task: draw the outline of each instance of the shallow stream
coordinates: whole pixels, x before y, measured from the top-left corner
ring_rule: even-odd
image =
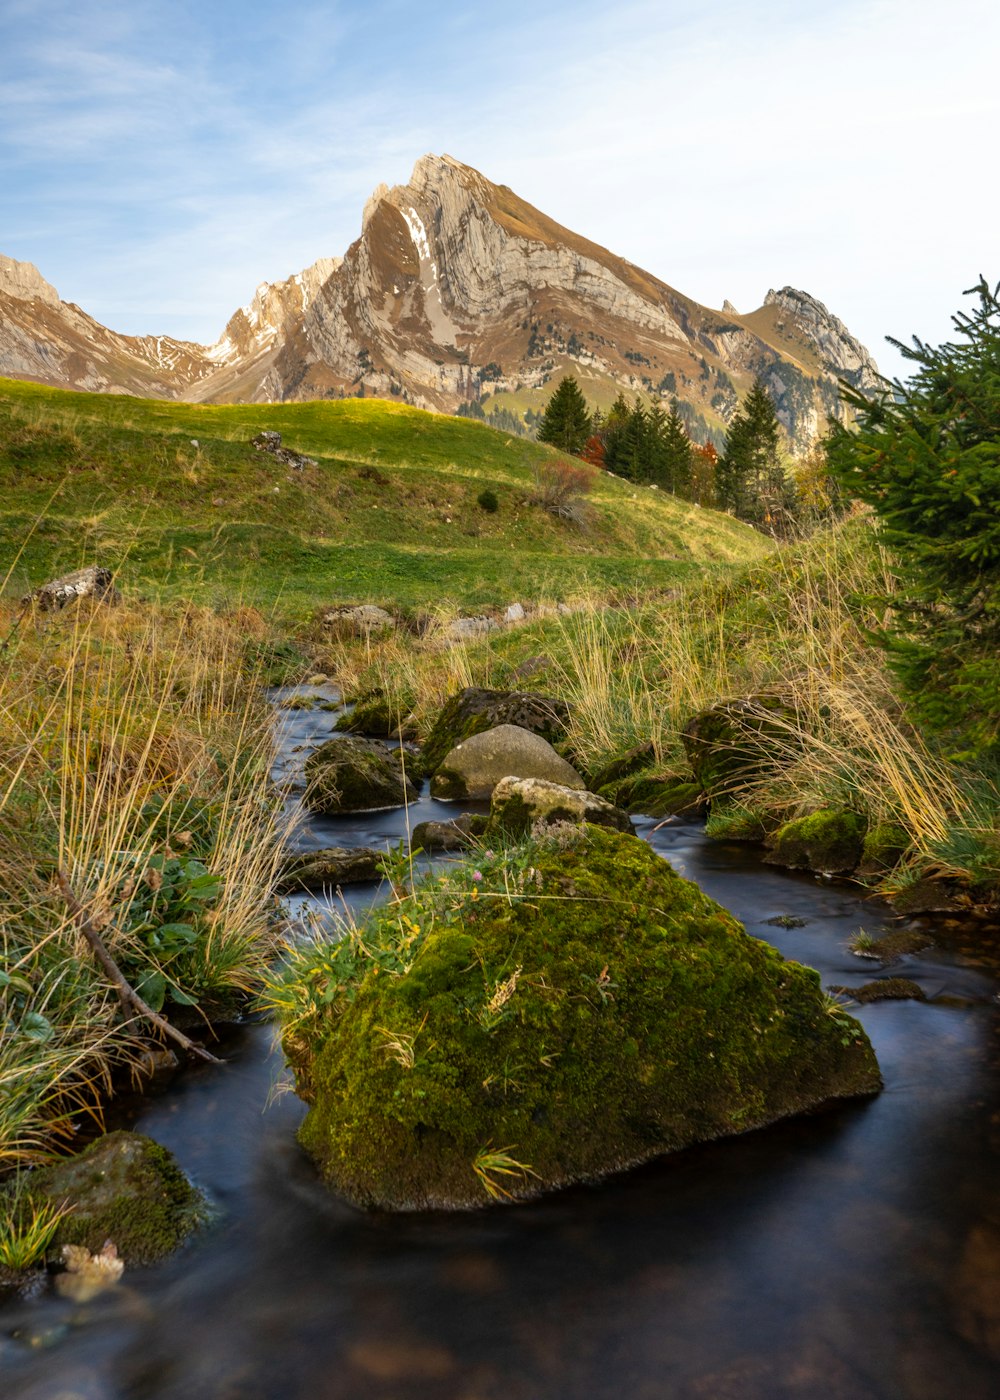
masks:
[[[305,1109],[289,1091],[269,1026],[236,1027],[222,1047],[227,1065],[192,1069],[165,1094],[139,1103],[128,1121],[168,1146],[219,1207],[219,1221],[177,1256],[154,1269],[129,1271],[118,1288],[82,1306],[50,1296],[0,1312],[0,1395],[9,1400],[387,1400],[665,1400],[812,1400],[994,1400],[1000,1391],[1000,1096],[997,979],[968,955],[935,949],[890,970],[920,982],[931,1002],[880,1002],[856,1010],[875,1046],[887,1086],[880,1096],[674,1156],[597,1187],[573,1189],[531,1205],[458,1216],[403,1217],[361,1214],[320,1186],[293,1136]],[[669,861],[785,954],[818,968],[825,986],[889,974],[847,952],[848,937],[862,926],[876,934],[893,916],[848,885],[771,870],[748,848],[709,843],[694,825],[638,821],[639,830]],[[300,832],[303,846],[397,843],[405,834],[405,813],[396,811],[314,822]],[[329,712],[278,711],[284,773],[332,729]],[[455,814],[453,809],[423,798],[408,821]],[[369,886],[351,893],[356,907],[373,899]],[[781,916],[806,922],[790,929],[768,922]]]

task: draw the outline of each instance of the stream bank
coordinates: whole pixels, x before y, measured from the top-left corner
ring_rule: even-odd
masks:
[[[887,1088],[874,1102],[847,1105],[673,1156],[597,1187],[580,1187],[511,1211],[406,1217],[359,1213],[326,1192],[293,1139],[305,1108],[293,1097],[268,1025],[234,1026],[222,1048],[225,1067],[196,1067],[161,1097],[136,1104],[131,1124],[166,1145],[219,1208],[219,1222],[184,1251],[152,1269],[128,1273],[119,1288],[79,1308],[57,1299],[15,1305],[2,1316],[0,1368],[9,1400],[289,1400],[442,1397],[517,1400],[676,1396],[686,1400],[803,1400],[821,1393],[836,1400],[986,1400],[1000,1389],[1000,1307],[991,1286],[1000,1257],[997,979],[961,953],[938,948],[902,964],[929,1002],[882,1002],[857,1009],[881,1062]],[[699,825],[637,820],[638,832],[678,869],[784,954],[818,968],[825,985],[868,981],[874,969],[847,951],[852,933],[896,928],[891,912],[848,885],[767,867],[744,845],[707,842]],[[297,838],[301,846],[395,845],[420,820],[452,817],[456,809],[423,796],[414,808],[310,821]],[[333,718],[322,711],[280,711],[278,737],[289,768],[328,734]],[[348,907],[361,910],[376,895],[372,885],[345,891]]]

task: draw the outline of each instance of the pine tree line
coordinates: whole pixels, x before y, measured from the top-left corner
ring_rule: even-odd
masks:
[[[721,455],[711,442],[693,443],[676,398],[667,411],[660,403],[646,404],[637,396],[631,406],[620,392],[606,415],[590,410],[575,379],[568,375],[561,380],[545,408],[537,433],[537,439],[631,481],[653,485],[686,499],[727,511],[769,533],[782,536],[793,532],[804,505],[788,470],[784,434],[765,386],[758,378],[730,422]]]

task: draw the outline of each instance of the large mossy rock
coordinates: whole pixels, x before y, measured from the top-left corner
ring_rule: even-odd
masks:
[[[831,874],[844,874],[853,872],[861,859],[867,827],[867,820],[858,813],[831,807],[785,823],[771,836],[771,848],[766,858],[769,863]]]
[[[80,1245],[96,1255],[110,1239],[126,1265],[150,1264],[174,1251],[209,1215],[203,1196],[191,1185],[168,1150],[144,1135],[121,1130],[104,1135],[80,1154],[55,1163],[31,1175],[30,1195],[33,1203],[70,1204],[71,1212],[61,1220],[48,1253],[57,1258],[64,1245]]]
[[[584,789],[585,783],[577,771],[537,734],[512,724],[503,724],[471,736],[446,754],[431,781],[431,795],[445,800],[489,800],[499,780],[507,776],[541,779],[573,788]]]
[[[421,757],[424,775],[431,776],[452,749],[473,735],[503,725],[515,725],[538,735],[552,743],[565,738],[571,713],[565,701],[531,691],[506,691],[469,687],[452,696],[439,713],[423,747]]]
[[[760,694],[714,705],[692,717],[680,735],[696,781],[710,799],[726,798],[757,779],[769,768],[782,765],[799,750],[795,713],[783,698],[769,694]]]
[[[597,825],[623,832],[632,833],[632,825],[627,813],[594,793],[539,779],[504,777],[493,790],[489,823],[484,833],[484,840],[525,837],[536,827],[565,823]]]
[[[526,1199],[573,1182],[594,1180],[692,1144],[748,1131],[834,1099],[872,1094],[881,1086],[878,1066],[865,1033],[840,1007],[831,1015],[816,974],[748,936],[730,914],[677,874],[642,841],[588,826],[575,841],[542,842],[519,867],[511,856],[470,893],[453,923],[437,922],[401,975],[387,976],[375,961],[334,1009],[305,1034],[300,1024],[284,1038],[301,1094],[312,1104],[299,1136],[331,1188],[364,1207],[398,1210],[475,1208],[496,1200]],[[399,914],[428,925],[418,892]]]
[[[311,754],[305,764],[306,790],[304,802],[312,812],[323,815],[400,806],[418,800],[419,790],[405,773],[401,753],[374,739],[345,736],[329,740]]]

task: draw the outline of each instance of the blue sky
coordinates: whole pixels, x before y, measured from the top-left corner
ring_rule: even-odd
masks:
[[[1000,114],[995,69],[1000,43],[1000,6],[980,0],[771,1],[768,6],[687,0],[426,5],[390,0],[264,3],[254,0],[0,0],[0,252],[35,263],[63,295],[115,329],[211,341],[260,280],[279,280],[322,256],[342,253],[359,232],[363,202],[377,182],[401,183],[424,151],[448,152],[704,303],[753,309],[769,287],[792,283],[825,301],[895,374],[900,368],[883,335],[942,339],[965,288],[981,273],[1000,279],[1000,185],[995,176]]]

